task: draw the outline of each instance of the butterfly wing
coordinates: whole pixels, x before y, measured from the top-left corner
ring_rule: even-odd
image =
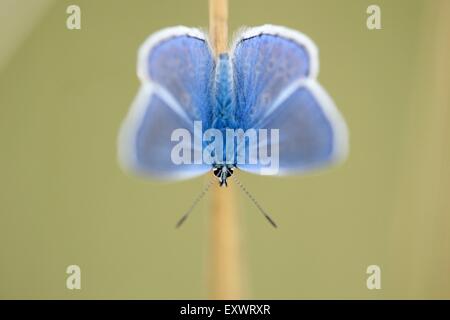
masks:
[[[186,142],[186,149],[193,155],[196,151],[192,142],[194,138],[194,121],[202,121],[203,127],[208,127],[211,118],[209,104],[210,99],[209,92],[210,79],[213,73],[214,61],[205,36],[199,30],[183,27],[176,27],[163,30],[151,36],[140,48],[138,59],[138,74],[142,84],[139,92],[122,126],[119,138],[119,158],[124,168],[139,173],[147,174],[164,179],[176,179],[187,178],[199,175],[209,170],[208,166],[200,164],[175,164],[171,157],[171,152],[178,141],[171,141],[172,133],[177,129],[186,129],[192,137],[191,143]]]
[[[344,158],[348,148],[348,137],[346,125],[330,97],[316,80],[319,66],[317,49],[312,41],[303,34],[283,27],[267,25],[246,30],[236,41],[233,51],[234,76],[237,95],[237,121],[242,128],[279,129],[279,142],[275,141],[260,142],[258,148],[266,147],[269,151],[274,148],[279,149],[279,162],[276,169],[261,165],[239,165],[241,169],[254,173],[271,174],[286,174],[303,172],[330,164]]]

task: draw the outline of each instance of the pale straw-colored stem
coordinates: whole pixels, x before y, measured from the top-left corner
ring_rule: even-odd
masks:
[[[234,191],[232,186],[224,187],[219,187],[218,182],[213,189],[212,202],[210,220],[210,238],[209,251],[210,249],[209,274],[210,298],[215,299],[241,299],[241,265],[239,249],[240,248],[239,237],[239,224],[236,207]],[[209,0],[209,10],[210,38],[216,56],[227,51],[228,33],[228,0]]]
[[[221,53],[227,52],[228,48],[228,0],[209,0],[209,27],[210,37],[216,56]]]

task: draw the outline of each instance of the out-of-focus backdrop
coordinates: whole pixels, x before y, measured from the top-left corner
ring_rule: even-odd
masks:
[[[206,178],[174,183],[161,183],[128,176],[119,168],[116,155],[116,140],[119,127],[139,86],[135,71],[137,49],[147,36],[161,28],[176,25],[208,27],[207,0],[95,0],[0,0],[0,298],[207,298],[208,198],[203,201],[180,231],[173,225],[201,190]],[[367,8],[373,0],[263,0],[230,0],[230,33],[243,25],[279,24],[303,31],[316,42],[320,50],[321,70],[319,79],[331,95],[348,122],[351,135],[351,155],[342,166],[306,177],[272,178],[239,173],[240,178],[278,222],[280,229],[273,230],[244,196],[238,193],[247,298],[450,298],[450,96],[450,0],[376,0],[381,9],[382,30],[370,30],[366,28]],[[374,264],[382,268],[382,290],[368,290],[366,286],[366,267]],[[82,271],[82,290],[66,289],[66,266],[78,264]],[[73,3],[81,7],[81,30],[68,30],[66,8]]]

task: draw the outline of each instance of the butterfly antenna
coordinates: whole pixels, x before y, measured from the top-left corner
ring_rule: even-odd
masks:
[[[190,207],[183,215],[179,220],[176,225],[176,228],[179,228],[185,221],[201,199],[202,199],[215,181],[216,180],[212,179],[211,180],[204,188],[200,194],[199,194]]]
[[[275,222],[269,215],[260,205],[257,201],[237,178],[233,175],[231,177],[241,189],[248,197],[254,204],[269,222],[274,228],[277,228],[277,224]]]

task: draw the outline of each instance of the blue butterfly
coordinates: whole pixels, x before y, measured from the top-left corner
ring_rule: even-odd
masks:
[[[138,173],[164,179],[179,179],[195,177],[212,170],[223,186],[236,168],[253,173],[284,175],[302,173],[338,162],[346,157],[348,150],[348,132],[345,122],[329,96],[316,80],[319,68],[318,51],[314,43],[306,36],[294,30],[279,26],[264,25],[244,30],[237,37],[229,52],[218,55],[216,59],[205,34],[200,30],[181,26],[164,29],[149,37],[139,49],[137,70],[141,83],[141,88],[123,124],[119,137],[119,157],[124,168]],[[178,145],[189,159],[201,159],[206,145],[202,136],[207,129],[215,129],[223,133],[228,129],[255,129],[278,130],[277,139],[265,140],[259,137],[253,142],[244,139],[244,147],[248,148],[264,146],[278,151],[277,170],[267,170],[268,163],[240,163],[222,160],[223,155],[211,162],[175,163],[173,159],[174,145],[172,137],[175,131],[182,128],[196,139],[200,139],[201,144],[193,144],[189,141],[182,141]],[[199,132],[195,127],[195,122],[203,125]],[[222,149],[228,150],[225,144]]]

